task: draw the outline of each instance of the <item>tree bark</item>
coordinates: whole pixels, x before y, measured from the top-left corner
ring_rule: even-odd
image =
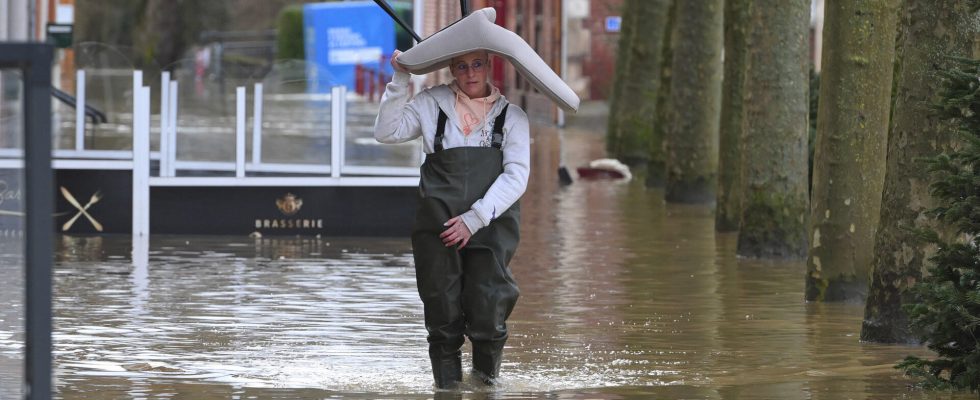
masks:
[[[629,68],[632,54],[629,50],[632,44],[636,23],[635,19],[636,15],[635,11],[637,4],[642,0],[625,0],[622,4],[622,23],[617,46],[617,53],[615,71],[610,99],[610,110],[606,138],[606,148],[608,156],[619,159],[620,140],[622,135],[621,128],[622,115],[627,107],[623,97],[625,93],[625,85],[631,72]]]
[[[866,298],[876,229],[880,213],[881,195],[884,182],[885,161],[895,49],[898,0],[853,0],[826,3],[824,35],[823,70],[819,99],[810,218],[810,249],[807,262],[806,297],[807,301],[848,301],[863,302]]]
[[[807,171],[809,11],[809,0],[754,0],[750,6],[750,16],[744,104],[745,115],[743,120],[745,139],[742,172],[744,180],[744,200],[737,254],[754,257],[803,258],[807,251],[806,222],[808,212]]]
[[[723,33],[724,0],[699,0],[695,1],[678,1],[676,12],[676,37],[673,57],[671,93],[671,124],[666,138],[667,158],[667,180],[665,197],[668,202],[687,203],[714,203],[717,184],[718,150],[718,133],[720,121],[721,100]]]
[[[724,232],[737,231],[739,227],[739,220],[741,216],[742,186],[740,171],[742,148],[743,90],[747,49],[746,42],[746,29],[749,19],[748,11],[750,0],[727,0],[725,5],[724,30],[724,75],[722,93],[722,106],[720,128],[720,140],[718,176],[719,182],[715,225],[716,230]]]
[[[666,182],[666,138],[670,123],[670,107],[673,53],[674,44],[676,40],[676,15],[677,1],[671,1],[667,13],[667,20],[665,24],[664,39],[660,61],[660,84],[657,95],[655,120],[653,128],[653,138],[660,138],[652,141],[650,149],[650,160],[648,164],[648,175],[645,183],[649,187],[664,187]]]
[[[951,65],[947,56],[969,57],[978,30],[976,13],[971,11],[972,0],[908,0],[904,6],[899,48],[901,55],[892,124],[888,139],[887,162],[879,226],[875,237],[871,281],[861,336],[862,340],[892,343],[915,343],[916,339],[909,330],[908,317],[901,306],[913,300],[907,290],[921,278],[926,268],[927,250],[908,229],[932,226],[931,220],[923,214],[935,205],[929,193],[930,178],[923,163],[916,160],[920,157],[936,155],[952,144],[954,135],[942,129],[942,123],[929,108],[936,100],[941,82],[938,73]]]
[[[635,26],[631,29],[634,39],[630,41],[628,73],[625,77],[619,98],[621,107],[617,110],[619,135],[618,148],[615,152],[621,160],[632,168],[642,171],[646,170],[651,157],[658,156],[661,166],[663,161],[662,154],[655,154],[650,150],[660,145],[663,137],[654,137],[654,128],[658,90],[660,86],[660,60],[664,39],[666,22],[671,0],[642,0],[631,6],[634,15],[631,20]]]

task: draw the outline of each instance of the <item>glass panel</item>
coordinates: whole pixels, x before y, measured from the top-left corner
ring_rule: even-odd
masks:
[[[130,150],[132,146],[132,103],[133,71],[138,68],[143,71],[143,84],[151,87],[152,92],[151,99],[153,112],[158,112],[159,94],[159,68],[150,61],[143,61],[139,67],[126,55],[133,54],[134,49],[124,46],[114,46],[93,42],[83,42],[74,46],[76,70],[83,70],[85,75],[85,104],[103,113],[108,121],[94,124],[92,118],[86,118],[84,148],[88,150]],[[60,124],[53,125],[56,136],[55,148],[60,149],[75,149],[75,108],[59,105],[54,111],[61,119]],[[77,97],[76,73],[74,70],[62,76],[54,85],[60,85],[62,90]],[[158,120],[154,117],[151,128],[158,127]],[[151,141],[155,150],[156,137],[151,135]]]
[[[404,143],[392,145],[381,144],[374,139],[373,132],[374,123],[380,106],[380,99],[391,77],[385,68],[389,62],[389,56],[385,54],[379,62],[359,65],[355,70],[355,87],[347,89],[352,95],[348,96],[345,151],[345,165],[352,166],[393,167],[416,167],[421,164],[421,147],[419,139]]]
[[[0,398],[20,398],[24,376],[24,302],[25,298],[24,215],[22,194],[23,172],[22,162],[24,114],[24,93],[22,75],[18,70],[0,68],[0,145],[0,211],[0,304],[4,305],[0,310]]]
[[[212,48],[208,47],[198,50],[193,57],[182,59],[163,68],[171,73],[171,80],[177,81],[177,101],[176,160],[182,161],[230,162],[233,169],[235,159],[235,144],[236,106],[235,93],[237,85],[244,84],[242,79],[222,75],[216,64],[212,65],[211,60]],[[209,175],[226,176],[233,176],[235,171],[231,170]],[[178,175],[188,175],[188,170],[178,170]],[[159,92],[154,92],[151,97],[159,97]],[[154,133],[153,141],[158,141],[158,136]]]
[[[275,63],[262,80],[262,152],[261,159],[263,163],[280,163],[303,164],[313,166],[330,166],[331,109],[330,86],[333,78],[328,71],[316,63],[297,60],[283,60]]]
[[[261,157],[262,163],[289,163],[316,166],[329,166],[331,162],[331,113],[332,105],[330,97],[331,87],[334,79],[326,69],[316,63],[299,60],[284,60],[275,63],[269,72],[261,80],[263,87],[263,99]],[[252,95],[252,87],[248,93]],[[247,136],[251,137],[251,130]]]
[[[132,75],[135,68],[143,71],[143,84],[151,88],[151,150],[159,150],[161,71],[168,71],[179,84],[176,160],[224,163],[223,172],[215,172],[213,163],[203,167],[213,169],[205,175],[234,175],[230,169],[235,162],[236,86],[246,86],[246,159],[252,162],[254,97],[254,83],[261,81],[263,88],[261,163],[298,164],[322,175],[330,164],[331,139],[330,90],[337,82],[323,66],[302,60],[284,60],[269,62],[243,50],[214,42],[195,47],[182,59],[161,68],[150,60],[133,60],[135,50],[131,47],[94,42],[85,42],[74,45],[75,69],[68,70],[55,77],[55,85],[77,99],[76,71],[84,71],[85,104],[103,113],[108,121],[94,124],[92,117],[87,117],[83,140],[85,150],[130,150],[132,145]],[[346,140],[346,165],[381,167],[418,167],[422,158],[419,140],[397,145],[383,145],[373,140],[373,127],[381,94],[390,78],[378,65],[361,65],[359,83],[348,89]],[[54,149],[76,149],[75,109],[54,99],[52,108]],[[2,134],[10,139],[0,139],[0,148],[14,140],[10,129],[4,129]],[[178,175],[194,174],[182,169]],[[388,63],[386,57],[378,62]]]

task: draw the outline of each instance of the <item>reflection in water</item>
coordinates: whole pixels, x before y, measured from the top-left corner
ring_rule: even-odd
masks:
[[[907,354],[927,354],[921,347],[860,344],[861,306],[803,303],[803,263],[739,259],[734,256],[735,236],[714,233],[711,210],[700,207],[664,205],[660,191],[646,189],[638,182],[581,181],[561,189],[556,182],[557,153],[545,151],[556,132],[540,129],[536,135],[533,180],[523,203],[523,242],[511,266],[523,293],[513,314],[501,385],[490,394],[468,385],[466,393],[433,394],[409,239],[277,238],[154,236],[151,242],[134,244],[126,237],[62,237],[55,267],[55,356],[58,396],[65,399],[167,397],[204,398],[443,398],[651,398],[948,398],[916,390],[891,366]],[[567,157],[572,167],[602,156],[597,135],[583,130],[567,130]],[[0,333],[0,379],[11,380],[9,342]]]
[[[0,399],[17,398],[21,397],[21,384],[23,380],[24,362],[24,295],[25,274],[24,241],[20,238],[0,237],[0,306],[0,340]]]

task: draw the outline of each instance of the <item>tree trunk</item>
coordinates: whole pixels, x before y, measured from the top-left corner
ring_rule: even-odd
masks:
[[[670,123],[670,106],[673,54],[673,48],[676,41],[675,25],[677,1],[671,1],[667,14],[667,20],[665,24],[664,39],[660,61],[661,70],[659,91],[658,89],[655,121],[653,129],[653,139],[650,148],[650,160],[648,164],[648,173],[646,181],[646,185],[650,187],[664,187],[666,180],[666,138]]]
[[[636,25],[635,14],[636,5],[642,0],[625,0],[622,5],[622,23],[617,46],[617,53],[615,71],[610,99],[610,109],[606,139],[606,147],[608,156],[614,158],[621,158],[618,152],[620,148],[622,115],[628,106],[622,98],[626,92],[624,88],[630,74],[630,58],[632,54],[629,50],[632,44],[634,29]]]
[[[803,258],[807,251],[806,222],[808,211],[807,172],[809,9],[809,0],[754,0],[750,7],[747,60],[743,104],[745,114],[743,122],[745,139],[742,172],[744,183],[743,207],[737,254],[754,257]]]
[[[671,116],[672,120],[666,137],[667,159],[667,171],[666,200],[670,202],[687,203],[714,203],[717,183],[718,151],[718,132],[720,123],[722,67],[724,0],[700,0],[696,1],[678,1],[676,12],[676,35],[672,71]]]
[[[630,41],[628,72],[621,87],[623,91],[619,97],[621,106],[616,112],[620,119],[618,123],[618,148],[614,153],[625,163],[635,169],[645,171],[652,154],[651,149],[653,145],[659,146],[663,137],[653,137],[658,91],[660,84],[660,60],[664,38],[665,26],[671,0],[644,0],[632,5],[631,11],[634,15],[631,19],[635,26],[630,30],[635,39]]]
[[[746,29],[748,22],[748,11],[750,0],[727,0],[725,5],[724,30],[725,53],[724,51],[724,75],[722,93],[722,106],[720,128],[719,166],[718,173],[719,180],[715,227],[719,231],[737,231],[741,214],[741,191],[742,185],[740,171],[742,149],[743,89],[747,49],[746,42]]]
[[[879,217],[884,174],[894,60],[898,0],[827,1],[825,12],[823,75],[820,86],[810,219],[810,249],[807,262],[806,297],[807,301],[864,301],[867,294],[875,232]]]
[[[907,314],[902,309],[902,305],[913,300],[906,291],[920,279],[925,269],[926,250],[907,228],[925,227],[930,220],[923,215],[934,203],[929,193],[929,176],[923,163],[916,160],[920,157],[936,155],[951,144],[953,136],[941,128],[941,122],[929,108],[936,100],[941,82],[937,73],[951,66],[947,56],[968,57],[978,30],[975,13],[970,11],[971,0],[908,0],[905,4],[899,50],[902,55],[898,73],[892,127],[889,133],[886,170],[879,226],[875,237],[871,281],[861,336],[862,340],[893,343],[911,343],[917,341],[910,332]]]

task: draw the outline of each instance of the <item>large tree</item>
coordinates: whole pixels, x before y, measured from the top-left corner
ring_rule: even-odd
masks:
[[[898,51],[901,60],[898,67],[894,109],[888,140],[886,169],[879,224],[875,238],[871,281],[861,336],[862,340],[895,343],[908,343],[917,341],[909,330],[908,316],[902,309],[902,304],[912,301],[908,289],[922,278],[928,251],[916,239],[913,229],[929,227],[925,214],[934,204],[929,192],[929,176],[920,158],[933,156],[947,148],[954,138],[942,129],[942,122],[930,109],[937,99],[940,83],[939,72],[951,68],[951,56],[968,57],[978,30],[975,0],[907,0],[904,6]]]
[[[867,293],[875,231],[878,223],[885,169],[885,156],[890,109],[899,0],[861,0],[826,2],[823,37],[822,72],[817,120],[817,133],[814,157],[810,220],[810,250],[808,256],[806,283],[806,299],[812,301],[864,301]]]
[[[660,60],[665,33],[665,27],[671,0],[628,0],[630,4],[626,7],[631,14],[626,21],[633,25],[627,29],[632,39],[627,42],[628,48],[619,49],[630,53],[626,58],[628,65],[622,69],[626,73],[621,77],[617,76],[617,82],[621,84],[617,98],[617,107],[613,112],[618,140],[612,153],[631,167],[645,171],[649,162],[662,167],[663,157],[650,151],[651,147],[660,145],[663,137],[654,137],[654,128],[658,90],[660,86]],[[655,160],[651,160],[651,156],[660,156]],[[657,168],[653,168],[654,173],[660,173]]]
[[[742,169],[744,190],[742,218],[737,251],[740,255],[758,257],[803,258],[807,250],[806,223],[808,212],[807,179],[808,85],[809,16],[810,6],[809,0],[754,0],[750,6],[747,61],[744,91],[744,134],[745,139]]]
[[[630,74],[632,52],[628,51],[633,41],[636,24],[635,18],[636,16],[635,9],[640,0],[625,0],[622,5],[621,13],[622,17],[622,23],[617,44],[617,52],[614,76],[610,97],[610,109],[606,137],[606,149],[609,156],[615,158],[619,158],[618,150],[621,148],[620,143],[622,136],[620,125],[622,114],[627,106],[622,97],[625,93],[624,87]]]
[[[699,0],[695,1],[678,1],[676,11],[670,107],[672,120],[666,137],[667,165],[666,200],[670,202],[689,203],[714,203],[717,183],[718,149],[718,132],[720,120],[721,100],[723,33],[724,0]]]
[[[734,231],[738,230],[741,213],[742,183],[740,173],[740,168],[742,151],[743,89],[747,50],[746,41],[746,29],[748,22],[750,0],[727,0],[725,6],[724,29],[724,75],[722,93],[722,106],[720,128],[720,140],[716,221],[715,227],[719,231]]]
[[[675,20],[677,1],[671,1],[667,14],[667,20],[665,24],[664,38],[660,60],[660,84],[658,90],[656,102],[656,112],[654,125],[653,137],[661,140],[651,142],[650,151],[650,160],[648,164],[648,173],[646,185],[650,187],[664,187],[666,180],[666,138],[668,129],[670,125],[670,99],[672,75],[673,47],[676,38],[675,29]]]

